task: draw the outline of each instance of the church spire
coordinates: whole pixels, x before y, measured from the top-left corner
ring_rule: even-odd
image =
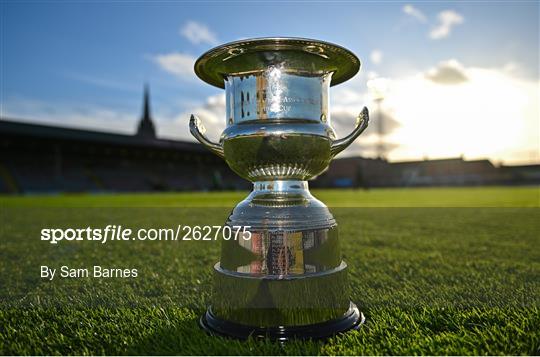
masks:
[[[150,138],[155,138],[155,128],[151,117],[150,108],[150,101],[149,86],[145,83],[144,91],[144,95],[143,112],[142,117],[139,123],[138,128],[136,135],[141,137]]]
[[[143,119],[146,120],[151,120],[150,109],[149,89],[148,84],[145,84],[144,89],[144,100]]]

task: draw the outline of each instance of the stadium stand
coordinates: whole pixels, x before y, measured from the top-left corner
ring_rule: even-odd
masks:
[[[312,186],[317,187],[411,187],[434,186],[468,186],[491,185],[540,185],[540,165],[510,166],[495,166],[488,160],[475,160],[467,161],[461,158],[399,162],[391,162],[381,159],[373,159],[358,157],[351,157],[333,161],[328,171],[319,177]]]

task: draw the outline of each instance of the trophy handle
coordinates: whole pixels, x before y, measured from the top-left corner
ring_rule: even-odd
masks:
[[[213,142],[208,139],[204,134],[206,130],[200,119],[196,116],[192,114],[191,116],[189,125],[191,134],[202,144],[208,149],[215,154],[224,159],[224,151],[222,145]]]
[[[331,146],[331,153],[332,157],[336,155],[345,149],[368,127],[369,121],[369,112],[367,108],[368,107],[364,107],[356,119],[356,125],[353,131],[347,136],[341,139],[333,140]]]

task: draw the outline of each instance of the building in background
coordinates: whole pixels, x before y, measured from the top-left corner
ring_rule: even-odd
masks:
[[[245,189],[251,186],[231,171],[223,160],[211,153],[199,144],[157,138],[154,123],[151,117],[149,92],[146,87],[144,96],[143,113],[134,135],[126,135],[24,123],[1,118],[0,123],[0,193],[83,192],[125,192]]]
[[[358,188],[393,187],[458,186],[509,185],[540,185],[540,165],[508,166],[494,166],[490,160],[472,160],[468,161],[461,158],[455,158],[431,160],[396,162],[389,162],[384,159],[373,159],[356,157],[334,160],[327,171],[314,182],[313,187],[354,187]]]

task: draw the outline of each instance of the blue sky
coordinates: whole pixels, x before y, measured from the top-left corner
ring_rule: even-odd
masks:
[[[187,116],[183,127],[181,116],[191,111],[209,112],[210,127],[219,115],[221,90],[203,83],[192,74],[190,61],[215,45],[243,38],[273,36],[293,36],[314,38],[337,43],[355,52],[363,61],[362,74],[332,93],[334,106],[339,109],[352,107],[354,103],[346,103],[340,100],[350,93],[358,94],[357,110],[367,103],[367,80],[385,78],[399,84],[422,73],[447,69],[463,71],[476,78],[486,71],[495,76],[501,73],[518,88],[526,82],[538,90],[539,70],[539,2],[293,2],[254,3],[250,2],[28,2],[2,2],[1,55],[1,93],[2,115],[32,121],[132,133],[140,112],[143,83],[150,83],[154,115],[162,136],[187,138]],[[525,148],[516,148],[512,157],[505,157],[503,147],[491,152],[469,152],[474,143],[457,151],[433,150],[427,145],[421,150],[410,150],[395,154],[395,159],[462,154],[472,157],[487,156],[496,160],[517,161],[536,158],[538,139],[536,135]],[[401,127],[407,127],[407,120],[395,116],[402,109],[387,107]],[[537,104],[524,111],[532,115],[539,109]],[[522,130],[538,127],[533,122]],[[216,134],[222,127],[216,122]]]

